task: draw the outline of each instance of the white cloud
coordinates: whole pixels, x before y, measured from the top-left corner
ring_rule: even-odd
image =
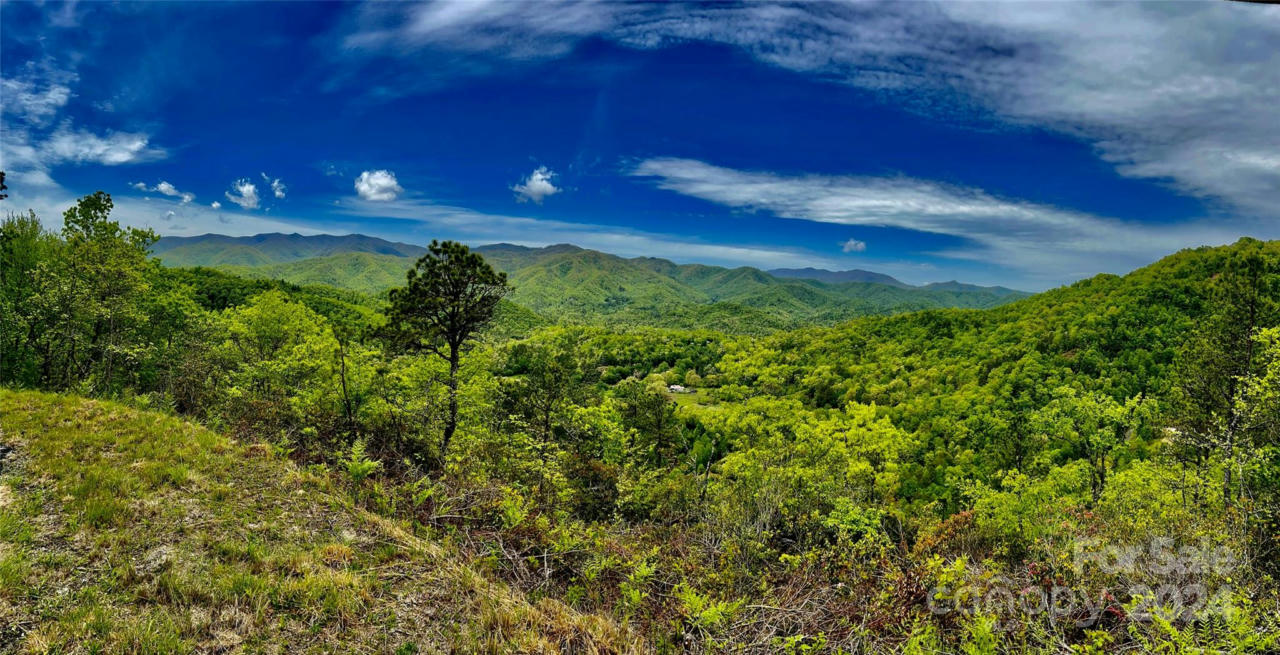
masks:
[[[222,205],[219,201],[213,201],[210,205],[211,209],[217,210],[221,209]]]
[[[394,173],[387,170],[363,171],[355,181],[354,187],[360,198],[369,201],[389,202],[395,200],[404,190],[398,183]]]
[[[1040,55],[1026,55],[962,75],[958,81],[964,91],[984,100],[999,112],[1022,121],[1054,127],[1092,141],[1102,157],[1125,175],[1166,181],[1187,194],[1225,202],[1237,209],[1280,216],[1274,194],[1280,183],[1280,124],[1275,110],[1280,101],[1280,17],[1280,7],[1192,5],[1060,5],[1029,7],[1008,6],[994,13],[958,3],[945,5],[949,18],[1002,37],[1006,43],[1033,42]]]
[[[83,130],[71,128],[69,124],[65,123],[38,146],[40,161],[46,164],[73,163],[94,163],[111,166],[152,161],[165,158],[168,154],[164,149],[151,146],[147,134],[126,132],[109,132],[99,135]]]
[[[259,207],[259,197],[257,187],[246,178],[242,178],[232,183],[232,189],[224,194],[228,200],[247,210],[255,209]]]
[[[69,120],[56,121],[74,94],[71,89],[78,78],[73,71],[58,70],[47,60],[41,63],[30,62],[19,68],[17,74],[0,80],[0,169],[6,170],[11,181],[44,193],[59,186],[50,173],[55,166],[93,164],[113,166],[153,161],[167,157],[166,150],[151,144],[149,135],[140,132],[108,131],[100,133],[77,127]]]
[[[612,36],[637,47],[658,47],[686,40],[714,41],[739,47],[767,64],[864,87],[925,114],[969,112],[962,120],[982,119],[985,111],[1014,122],[1047,127],[1088,141],[1120,174],[1168,183],[1179,191],[1249,212],[1280,216],[1274,198],[1280,182],[1280,122],[1274,113],[1280,99],[1280,27],[1280,8],[1188,3],[916,3],[798,6],[754,4],[689,11],[672,9],[617,28]]]
[[[348,48],[408,55],[423,47],[447,50],[479,58],[515,60],[545,59],[566,54],[585,38],[600,37],[638,48],[660,48],[695,40],[730,45],[769,65],[867,89],[894,103],[945,121],[984,122],[994,119],[1052,129],[1086,141],[1122,175],[1152,180],[1242,213],[1280,216],[1275,191],[1280,185],[1280,125],[1275,109],[1280,102],[1280,8],[1232,3],[991,3],[949,2],[678,5],[493,0],[363,7],[345,39]],[[466,71],[493,69],[471,62]]]
[[[181,205],[174,203],[172,209],[157,213],[154,200],[148,203],[138,198],[123,197],[116,200],[112,218],[126,225],[152,228],[162,235],[193,235],[211,233],[241,236],[273,232],[312,234],[326,231],[317,229],[312,221],[290,217],[273,216],[269,218],[257,213],[242,212],[236,208],[215,207],[198,204]],[[346,232],[356,231],[349,228]]]
[[[524,202],[531,201],[540,205],[546,197],[553,195],[562,191],[553,184],[551,180],[556,174],[545,166],[541,166],[533,171],[523,182],[512,187],[512,190],[516,192],[518,202]]]
[[[842,253],[858,253],[865,252],[867,248],[867,244],[865,242],[851,238],[841,244]]]
[[[77,14],[77,7],[80,0],[69,0],[57,7],[57,11],[52,11],[46,14],[46,18],[50,24],[57,27],[66,28],[76,27],[79,23],[79,18]]]
[[[848,225],[897,228],[953,236],[962,243],[932,255],[990,263],[1023,273],[1032,284],[1059,283],[1105,271],[1125,271],[1185,247],[1229,243],[1245,231],[1262,229],[1275,235],[1277,227],[1223,220],[1159,225],[1132,223],[989,194],[982,190],[913,179],[815,175],[785,176],[764,172],[738,171],[688,159],[660,158],[642,161],[631,174],[650,178],[658,187],[743,211],[765,211],[782,218]]]
[[[37,126],[45,125],[65,106],[72,96],[71,88],[62,82],[46,82],[42,85],[33,78],[6,78],[0,80],[0,95],[4,100],[0,107],[5,112],[14,114]]]
[[[194,193],[180,191],[172,184],[166,181],[160,181],[156,186],[150,187],[142,182],[138,182],[130,184],[132,188],[143,191],[156,192],[166,196],[181,198],[182,205],[192,202],[196,197]]]
[[[13,126],[6,123],[3,127],[4,138],[0,140],[0,164],[13,171],[41,171],[47,174],[53,166],[64,164],[98,164],[111,166],[147,162],[165,158],[167,154],[164,149],[150,146],[146,134],[109,132],[102,136],[86,131],[72,128],[66,123],[45,137],[35,136],[20,126]]]
[[[360,8],[354,29],[343,38],[344,49],[360,51],[401,50],[435,47],[512,59],[538,59],[567,53],[577,40],[611,27],[613,21],[611,3],[596,3],[579,0],[544,0],[540,2],[521,2],[509,0],[444,0],[402,5],[370,5]]]
[[[160,181],[157,185],[155,190],[167,196],[179,196],[183,195],[182,192],[179,192],[174,185],[166,181]]]
[[[269,186],[275,198],[282,199],[286,197],[287,188],[279,178],[270,178],[266,173],[261,173],[262,178]]]

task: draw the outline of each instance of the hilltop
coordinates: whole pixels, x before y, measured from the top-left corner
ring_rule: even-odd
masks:
[[[0,618],[0,650],[21,642],[48,651],[147,652],[256,650],[427,653],[589,648],[604,653],[634,652],[624,631],[606,618],[578,612],[550,598],[533,604],[505,585],[489,581],[448,548],[415,536],[409,526],[362,510],[359,489],[327,475],[295,466],[267,443],[241,443],[176,418],[108,402],[0,389]]]
[[[808,267],[804,268],[784,268],[772,269],[767,272],[776,277],[808,279],[831,283],[850,282],[871,282],[906,288],[911,286],[888,275],[859,269],[836,271]]]

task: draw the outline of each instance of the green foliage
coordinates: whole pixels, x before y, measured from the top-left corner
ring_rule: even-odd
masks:
[[[808,324],[827,324],[858,316],[895,313],[937,307],[989,307],[1016,299],[1023,294],[1004,294],[982,289],[954,289],[916,288],[876,283],[831,283],[778,278],[754,268],[729,269],[699,265],[679,266],[665,260],[649,258],[627,259],[565,245],[536,250],[509,246],[487,246],[478,250],[498,268],[509,273],[514,290],[512,300],[547,316],[572,322],[713,329],[727,332],[757,334]]]
[[[558,634],[544,621],[563,598],[605,632],[634,634],[652,649],[745,652],[1265,651],[1275,646],[1280,488],[1280,244],[1253,241],[1180,253],[1124,277],[1105,275],[987,310],[935,309],[788,331],[777,328],[889,307],[902,309],[925,293],[1010,300],[1012,293],[947,285],[922,290],[857,282],[781,280],[757,271],[621,259],[564,246],[540,249],[435,244],[386,301],[332,288],[241,277],[209,269],[162,268],[146,257],[153,236],[111,223],[109,198],[95,194],[68,213],[62,234],[46,233],[33,216],[11,216],[0,229],[0,378],[4,383],[116,397],[130,406],[186,414],[252,445],[235,445],[207,432],[162,439],[139,418],[85,435],[81,417],[30,399],[5,401],[0,468],[15,434],[53,491],[0,489],[0,613],[52,588],[28,583],[59,568],[29,550],[48,536],[31,514],[63,502],[70,530],[108,548],[136,523],[153,543],[170,543],[147,512],[239,501],[226,452],[243,450],[241,465],[277,508],[292,507],[296,490],[348,488],[395,533],[366,550],[409,548],[419,555],[376,555],[340,542],[283,548],[280,537],[300,532],[263,509],[259,535],[219,514],[222,531],[190,548],[219,562],[208,571],[165,570],[140,593],[123,554],[104,559],[128,595],[91,600],[47,641],[130,649],[105,634],[177,647],[204,642],[165,603],[227,603],[252,613],[254,626],[276,626],[302,615],[348,625],[400,583],[345,575],[376,558],[382,576],[442,542],[464,551],[492,579],[459,583],[491,651],[525,625]],[[1238,555],[1233,569],[1184,572],[1174,582],[1230,586],[1195,618],[1166,606],[1149,622],[1138,617],[1144,590],[1168,581],[1152,569],[1120,570],[1079,560],[1081,545],[1147,548],[1160,539],[1180,548],[1203,544]],[[985,602],[1011,590],[1023,593],[1065,587],[1101,601],[1089,625]],[[243,246],[303,266],[319,243],[282,235],[266,247],[236,240],[226,256],[247,259]],[[763,336],[619,326],[712,318]],[[290,474],[302,487],[276,490],[262,476],[288,457],[306,465]],[[502,301],[508,281],[489,266],[510,271],[518,299],[570,324],[552,325],[523,306]],[[493,591],[498,582],[538,601],[536,610]],[[368,250],[347,260],[381,261],[398,253]],[[150,603],[145,613],[115,614],[140,597]],[[554,638],[563,648],[591,650],[570,637]],[[967,609],[959,613],[930,613],[939,602]],[[81,456],[72,446],[125,453]],[[511,649],[543,650],[543,640]]]
[[[425,248],[408,244],[390,242],[377,238],[360,235],[303,235],[274,233],[243,237],[234,237],[212,234],[190,237],[164,237],[156,244],[155,253],[164,260],[166,266],[187,267],[259,266],[350,253],[366,253],[406,258],[419,256],[426,252]],[[402,266],[399,276],[402,280],[403,272],[409,266]]]
[[[760,334],[808,324],[829,324],[854,317],[944,307],[991,307],[1025,296],[1018,291],[953,284],[912,287],[896,282],[821,282],[816,280],[779,278],[754,268],[729,269],[699,265],[680,266],[665,260],[649,258],[627,259],[565,245],[534,249],[499,244],[478,250],[491,264],[511,276],[514,303],[561,322],[617,326],[634,325],[718,330],[733,333]],[[422,249],[357,235],[339,236],[262,235],[236,238],[208,235],[162,240],[158,254],[168,266],[213,266],[244,277],[287,281],[299,285],[329,285],[376,296],[398,285]]]
[[[1061,387],[1053,391],[1054,399],[1031,417],[1031,426],[1046,435],[1047,456],[1057,460],[1083,460],[1090,465],[1090,482],[1092,501],[1096,503],[1106,486],[1108,475],[1114,466],[1112,453],[1128,439],[1137,438],[1155,412],[1153,404],[1140,397],[1131,398],[1122,404],[1101,393],[1081,395],[1071,387]]]
[[[344,462],[348,478],[357,485],[361,483],[380,468],[381,463],[368,458],[365,451],[365,446],[362,441],[356,440],[351,445]]]
[[[4,307],[12,317],[3,321],[4,335],[0,336],[11,363],[0,367],[1,380],[22,385],[62,388],[77,387],[100,393],[112,393],[133,382],[131,378],[146,365],[145,343],[148,318],[144,303],[151,285],[147,252],[156,237],[150,230],[124,229],[108,218],[113,205],[109,195],[99,192],[83,198],[65,213],[61,239],[43,233],[33,215],[8,217],[0,231],[0,266],[4,287]]]
[[[427,251],[408,272],[406,286],[392,290],[384,332],[395,349],[411,352],[427,351],[448,362],[449,408],[438,456],[445,457],[458,422],[458,374],[462,353],[471,347],[474,337],[493,320],[499,302],[509,291],[505,274],[496,272],[477,254],[472,252],[464,245],[451,241],[439,242],[433,241]]]
[[[286,262],[251,266],[220,266],[221,270],[251,278],[282,280],[299,285],[322,285],[348,289],[368,295],[376,295],[397,286],[404,280],[406,272],[412,264],[412,260],[402,256],[360,252],[356,253],[345,253]]]
[[[509,530],[519,527],[529,515],[530,507],[526,499],[516,490],[508,488],[503,490],[503,496],[498,505],[498,512],[502,527]]]
[[[1075,517],[1089,502],[1091,467],[1088,462],[1076,461],[1064,466],[1054,468],[1043,478],[1033,479],[1020,472],[1011,472],[1000,481],[998,489],[979,487],[971,492],[975,524],[995,543],[1001,544],[1010,554],[1025,554],[1037,540],[1068,537],[1079,532],[1081,527]]]
[[[721,633],[729,625],[746,602],[740,599],[732,602],[716,601],[700,593],[688,584],[678,584],[673,591],[680,604],[680,609],[689,628],[699,633],[704,637]],[[805,652],[792,647],[793,652]]]

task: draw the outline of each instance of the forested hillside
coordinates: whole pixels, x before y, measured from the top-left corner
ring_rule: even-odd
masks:
[[[418,257],[426,251],[423,247],[354,234],[348,235],[308,235],[271,233],[244,237],[232,237],[214,234],[209,234],[193,237],[166,237],[157,241],[152,252],[171,266],[185,267],[198,266],[257,266],[283,263],[344,253],[364,253],[403,257]]]
[[[539,314],[561,321],[598,325],[671,327],[759,334],[807,325],[827,325],[858,316],[891,314],[930,308],[995,306],[1026,295],[1009,289],[951,283],[913,288],[885,275],[847,275],[835,281],[781,278],[748,266],[734,269],[693,264],[683,266],[660,258],[623,258],[566,244],[537,248],[500,244],[476,248],[493,267],[508,274],[515,288],[510,300]],[[233,238],[216,235],[160,239],[157,254],[168,266],[211,266],[246,277],[282,280],[299,285],[329,285],[375,295],[400,285],[420,248],[357,235],[340,237],[273,234]]]
[[[220,265],[219,269],[245,277],[282,280],[297,284],[319,284],[352,290],[372,296],[384,293],[389,289],[403,284],[406,271],[412,266],[413,259],[401,256],[370,253],[342,253],[277,263],[252,266]]]
[[[624,258],[565,245],[536,249],[503,244],[476,248],[497,269],[508,273],[516,287],[511,299],[547,315],[561,317],[596,315],[613,325],[635,322],[644,325],[744,329],[753,324],[759,314],[769,323],[787,327],[834,322],[852,317],[942,307],[990,307],[1027,295],[998,288],[936,289],[875,282],[824,283],[816,280],[784,280],[752,267],[728,268],[695,264],[678,265],[662,258]],[[718,313],[746,312],[737,326],[700,323],[664,323],[654,316],[675,309],[709,317]]]
[[[829,271],[831,270],[808,267],[799,269],[791,268],[772,269],[768,271],[771,275],[781,278],[791,278],[810,279],[825,282],[837,283],[842,282],[876,282],[893,286],[904,287],[908,285],[890,276],[869,271],[861,270]]]
[[[932,309],[750,336],[720,331],[586,325],[556,319],[615,305],[609,319],[725,309],[746,298],[763,319],[879,291],[969,295],[964,288],[906,289],[872,283],[781,280],[760,272],[624,259],[563,246],[545,251],[432,244],[402,285],[385,297],[161,265],[148,255],[155,235],[112,223],[110,197],[98,193],[66,212],[61,233],[48,232],[32,217],[10,217],[0,233],[0,382],[62,395],[5,392],[2,441],[9,463],[0,508],[0,616],[18,627],[0,637],[29,650],[81,642],[117,649],[188,650],[220,640],[256,648],[347,645],[343,638],[378,650],[415,647],[495,652],[922,653],[1276,652],[1280,639],[1280,241],[1181,251],[1125,276],[1103,275],[993,308]],[[59,595],[68,571],[82,572],[83,603]],[[249,524],[229,507],[282,503]],[[148,417],[124,406],[170,414],[161,442]],[[426,559],[447,572],[419,580]],[[462,585],[462,610],[443,601]],[[71,395],[112,399],[116,404],[84,403]]]

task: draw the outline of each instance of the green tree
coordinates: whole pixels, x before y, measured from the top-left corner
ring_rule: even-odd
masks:
[[[1240,494],[1247,502],[1245,506],[1250,522],[1250,530],[1259,559],[1273,567],[1280,566],[1280,326],[1261,330],[1255,336],[1260,360],[1257,371],[1242,383],[1235,410],[1241,415],[1241,432],[1248,437],[1250,447],[1241,454]]]
[[[83,198],[65,212],[61,239],[43,231],[34,215],[7,218],[0,232],[0,275],[4,301],[3,340],[16,346],[5,348],[12,353],[0,367],[3,379],[55,388],[81,386],[88,391],[112,393],[135,381],[145,359],[151,355],[146,332],[150,283],[155,267],[146,257],[156,237],[150,230],[123,228],[109,217],[113,206],[109,194],[99,192]]]
[[[448,414],[439,450],[439,457],[442,463],[457,427],[458,404],[457,400],[459,367],[462,354],[471,347],[475,335],[492,320],[499,302],[510,290],[504,273],[497,272],[478,255],[461,243],[432,241],[427,251],[407,273],[407,285],[390,291],[387,330],[392,346],[403,351],[425,351],[446,360],[449,367],[447,383],[449,393]]]
[[[553,422],[559,412],[571,404],[582,404],[596,375],[594,368],[588,365],[580,347],[582,335],[578,330],[552,330],[543,338],[526,340],[512,345],[507,351],[506,368],[510,376],[504,382],[504,396],[513,413],[522,414],[541,439],[548,442],[554,439]]]
[[[39,359],[36,348],[43,325],[35,310],[39,305],[39,271],[43,263],[53,260],[60,245],[55,235],[44,230],[34,211],[26,214],[10,214],[0,225],[0,382],[32,385],[37,382]]]
[[[290,400],[314,378],[325,362],[317,361],[316,350],[305,347],[313,340],[328,345],[327,327],[321,317],[279,291],[271,290],[255,296],[245,305],[223,311],[218,330],[225,339],[213,354],[226,379],[220,394],[223,398],[221,414],[237,432],[287,436],[301,431],[300,418],[303,408]]]
[[[1239,401],[1245,384],[1256,373],[1260,363],[1261,348],[1255,337],[1260,329],[1276,325],[1280,312],[1276,299],[1280,294],[1280,268],[1274,258],[1266,257],[1261,241],[1243,240],[1228,258],[1214,279],[1210,292],[1210,313],[1182,351],[1176,377],[1176,418],[1180,443],[1202,465],[1212,454],[1220,455],[1224,460],[1222,485],[1223,502],[1229,506],[1238,494],[1239,473],[1248,444],[1247,414]]]
[[[1140,396],[1129,399],[1123,404],[1101,393],[1079,393],[1071,387],[1062,387],[1055,391],[1056,398],[1032,417],[1032,423],[1059,445],[1062,453],[1068,459],[1082,459],[1089,464],[1092,502],[1096,504],[1104,491],[1110,473],[1115,467],[1114,450],[1146,424],[1153,411],[1153,405]]]
[[[635,432],[633,447],[637,456],[648,466],[655,468],[676,463],[685,445],[682,438],[682,425],[676,414],[676,406],[657,388],[638,379],[629,379],[617,384],[613,391],[613,398],[617,401],[623,426]]]
[[[147,319],[141,302],[150,289],[148,252],[158,237],[150,229],[124,228],[108,217],[114,206],[109,194],[99,191],[81,199],[64,213],[63,235],[69,250],[68,262],[74,279],[87,295],[88,307],[91,312],[90,359],[100,377],[102,390],[110,390],[115,387],[117,371],[123,361],[132,359],[137,355],[132,338]]]

